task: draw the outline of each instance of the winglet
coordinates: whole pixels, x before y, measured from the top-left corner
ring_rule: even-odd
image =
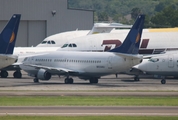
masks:
[[[0,54],[13,54],[13,52],[15,44],[18,31],[19,24],[21,16],[20,14],[14,14],[9,21],[3,30],[0,35]]]
[[[142,33],[144,23],[145,15],[139,15],[136,20],[134,24],[129,32],[122,45],[109,51],[110,52],[116,52],[128,54],[138,54],[138,52],[140,44]]]

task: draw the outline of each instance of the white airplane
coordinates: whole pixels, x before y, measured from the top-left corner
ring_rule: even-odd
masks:
[[[60,47],[66,42],[71,39],[78,37],[85,36],[89,33],[89,30],[75,30],[77,31],[72,31],[64,32],[52,35],[44,39],[41,43],[36,46],[37,47]]]
[[[139,55],[138,52],[139,47],[141,38],[144,21],[145,16],[143,15],[139,15],[136,21],[125,39],[125,40],[121,46],[113,49],[108,52],[79,52],[57,51],[48,53],[44,53],[39,55],[35,55],[30,57],[26,57],[23,62],[20,66],[23,70],[27,72],[30,76],[34,76],[34,82],[38,82],[38,79],[43,80],[49,80],[51,77],[51,75],[64,75],[66,76],[65,83],[73,83],[73,79],[68,76],[77,76],[82,79],[91,81],[89,82],[92,83],[98,83],[98,78],[105,75],[114,74],[122,72],[141,62],[142,58],[142,55]]]
[[[5,78],[8,76],[8,70],[15,70],[14,75],[13,73],[14,78],[21,78],[22,76],[19,66],[19,65],[25,56],[31,56],[31,54],[34,54],[42,52],[46,52],[55,51],[59,49],[59,47],[60,47],[69,40],[75,38],[82,36],[84,36],[94,34],[103,33],[107,33],[111,32],[114,28],[131,28],[131,25],[126,25],[118,23],[95,23],[92,29],[93,30],[80,30],[65,32],[53,35],[46,38],[38,45],[35,47],[15,47],[14,51],[14,55],[18,55],[18,59],[17,63],[14,63],[14,64],[7,67],[2,70],[0,70],[7,74],[5,74],[0,77]]]
[[[128,30],[118,30],[121,32],[113,32],[109,33],[92,35],[83,37],[79,37],[71,40],[65,43],[60,50],[67,51],[92,51],[96,52],[100,51],[100,52],[109,50],[117,47],[121,45],[128,32]],[[141,54],[158,54],[166,50],[178,50],[178,45],[177,47],[178,42],[177,37],[178,39],[178,28],[162,28],[160,29],[144,29],[143,32],[141,44],[139,52]]]
[[[62,47],[62,45],[63,45],[68,41],[72,39],[80,37],[94,34],[105,33],[110,33],[113,29],[117,28],[121,28],[121,29],[125,28],[129,28],[133,27],[130,25],[126,25],[118,23],[95,23],[92,29],[90,30],[80,30],[64,32],[52,35],[44,39],[41,43],[36,46],[37,47]]]
[[[14,55],[19,57],[17,58],[16,63],[9,64],[8,66],[1,69],[1,73],[3,71],[4,74],[1,74],[1,78],[7,78],[8,74],[8,72],[6,71],[10,70],[14,70],[15,72],[13,74],[14,78],[21,78],[22,76],[21,70],[19,66],[19,64],[21,64],[24,58],[24,57],[29,56],[42,52],[46,52],[55,51],[59,49],[59,47],[16,47],[16,49],[14,49]]]
[[[178,51],[172,51],[174,52],[169,52],[164,54],[160,54],[149,58],[150,59],[143,59],[142,63],[139,64],[133,67],[134,68],[141,71],[145,74],[157,76],[162,78],[161,83],[164,84],[166,83],[166,79],[165,81],[166,76],[171,76],[178,77]]]
[[[120,46],[127,34],[128,34],[129,30],[121,29],[117,30],[113,29],[114,27],[121,28],[128,28],[131,26],[121,26],[113,24],[99,25],[95,24],[95,25],[91,31],[94,31],[91,33],[95,33],[97,32],[102,33],[104,30],[104,34],[92,34],[88,35],[90,30],[86,31],[80,31],[82,30],[66,32],[50,36],[44,40],[45,44],[41,44],[37,47],[15,47],[14,51],[14,55],[23,55],[23,56],[27,53],[29,54],[42,52],[46,52],[59,50],[70,51],[107,51],[116,47]],[[177,49],[178,40],[177,42],[176,38],[178,38],[178,28],[164,28],[159,29],[144,29],[143,32],[144,33],[142,37],[141,45],[139,53],[142,54],[157,54],[165,50],[165,49],[168,50]],[[20,64],[23,59],[23,57],[19,57],[22,59],[17,61],[18,62],[14,64],[3,69],[3,72],[7,73],[6,76],[2,76],[0,77],[6,78],[8,75],[7,71],[10,70],[15,70],[14,75],[13,73],[14,78],[21,78],[22,76],[20,69],[18,65]],[[63,45],[61,43],[68,43],[64,45],[62,49],[58,48],[58,47]],[[59,46],[54,48],[52,47],[47,47],[48,45],[50,46],[54,46],[59,45]],[[75,37],[72,40],[71,37]],[[112,33],[107,33],[107,32],[111,32]],[[82,37],[77,37],[80,36]],[[68,40],[71,39],[70,41]]]
[[[10,65],[16,62],[17,61],[17,57],[16,55],[12,55],[13,53],[14,48],[16,40],[16,38],[18,30],[20,20],[21,16],[20,14],[14,14],[9,21],[5,27],[2,31],[0,35],[0,69],[1,69]],[[1,76],[6,75],[6,71],[5,73],[2,69],[0,74]]]

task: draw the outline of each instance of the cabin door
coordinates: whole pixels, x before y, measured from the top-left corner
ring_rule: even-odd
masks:
[[[34,57],[31,57],[30,63],[33,64],[34,64]]]
[[[173,68],[174,66],[174,57],[171,55],[167,56],[169,57],[168,60],[168,66],[169,68]]]
[[[108,57],[107,63],[108,69],[112,69],[112,57],[110,57],[112,56]]]

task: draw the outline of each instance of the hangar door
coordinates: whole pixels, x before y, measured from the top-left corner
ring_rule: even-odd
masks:
[[[18,47],[36,46],[38,44],[46,37],[46,21],[21,21],[20,24],[17,38],[16,45]]]

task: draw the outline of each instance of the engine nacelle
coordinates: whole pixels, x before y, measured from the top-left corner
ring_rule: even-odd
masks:
[[[48,72],[44,69],[40,69],[37,74],[37,78],[41,80],[49,80],[51,77],[51,73]]]

